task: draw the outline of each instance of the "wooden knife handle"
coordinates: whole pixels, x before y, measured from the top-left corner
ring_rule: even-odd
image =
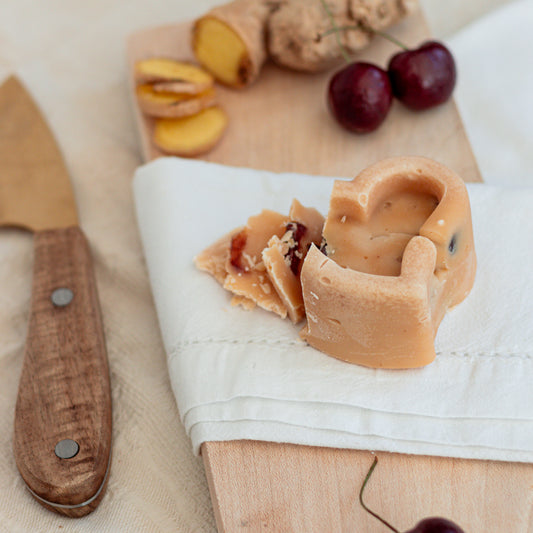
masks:
[[[15,413],[14,438],[14,454],[18,468],[33,496],[46,507],[62,514],[75,517],[84,515],[96,508],[105,491],[111,454],[112,418],[109,372],[103,327],[89,247],[85,236],[77,226],[64,229],[38,231],[34,237],[34,267],[31,311],[28,333]]]

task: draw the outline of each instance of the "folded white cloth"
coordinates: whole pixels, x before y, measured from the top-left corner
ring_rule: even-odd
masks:
[[[429,367],[413,370],[376,370],[340,362],[308,346],[297,338],[299,327],[262,310],[247,311],[230,306],[230,296],[211,276],[196,269],[192,258],[221,235],[241,224],[265,207],[287,213],[293,197],[326,213],[333,178],[267,172],[165,157],[138,169],[134,186],[139,224],[160,324],[167,353],[170,376],[181,416],[196,453],[203,441],[247,438],[316,445],[462,457],[519,461],[533,461],[533,327],[533,219],[530,214],[533,203],[533,188],[505,188],[482,184],[468,185],[472,206],[478,270],[474,289],[465,301],[445,316],[436,339],[437,358]]]

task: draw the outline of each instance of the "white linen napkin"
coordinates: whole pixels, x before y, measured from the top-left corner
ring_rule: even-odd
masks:
[[[175,158],[163,158],[137,169],[134,186],[138,219],[174,391],[182,419],[196,452],[205,440],[254,439],[336,447],[528,462],[533,460],[533,218],[530,214],[533,203],[533,188],[510,189],[482,184],[469,185],[478,263],[475,286],[467,299],[444,318],[436,340],[437,359],[425,368],[413,370],[375,370],[338,361],[304,344],[298,337],[299,327],[262,310],[247,311],[230,305],[230,295],[210,276],[194,268],[193,257],[224,233],[246,222],[248,217],[267,207],[286,214],[294,197],[326,214],[333,178],[267,172]]]

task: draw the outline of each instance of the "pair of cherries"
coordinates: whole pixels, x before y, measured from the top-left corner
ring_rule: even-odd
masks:
[[[338,122],[347,130],[358,133],[368,133],[378,128],[385,119],[395,97],[412,110],[425,110],[441,104],[448,100],[454,89],[456,78],[455,62],[451,53],[443,44],[437,41],[427,41],[414,50],[407,49],[394,55],[390,60],[386,71],[378,66],[365,62],[354,62],[340,70],[331,78],[328,89],[328,101],[331,112]]]

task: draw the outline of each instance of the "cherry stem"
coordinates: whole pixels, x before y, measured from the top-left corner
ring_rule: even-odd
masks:
[[[376,518],[380,521],[392,531],[395,533],[400,533],[400,531],[395,528],[385,520],[376,513],[369,509],[366,505],[363,500],[363,493],[365,488],[378,462],[378,458],[376,456],[365,478],[360,490],[359,496],[359,500],[362,507],[370,514]]]
[[[340,32],[339,28],[334,19],[333,15],[330,10],[325,0],[321,0],[324,9],[331,23],[332,27],[331,31],[328,33],[335,33],[336,40],[339,47],[342,55],[347,64],[352,60],[351,59],[348,53],[342,43],[340,37]]]
[[[403,43],[397,39],[386,33],[381,31],[359,25],[338,26],[336,25],[321,34],[320,37],[323,37],[335,33],[338,35],[338,32],[342,31],[349,30],[361,29],[380,36],[386,39],[395,44],[406,51],[410,49]]]

